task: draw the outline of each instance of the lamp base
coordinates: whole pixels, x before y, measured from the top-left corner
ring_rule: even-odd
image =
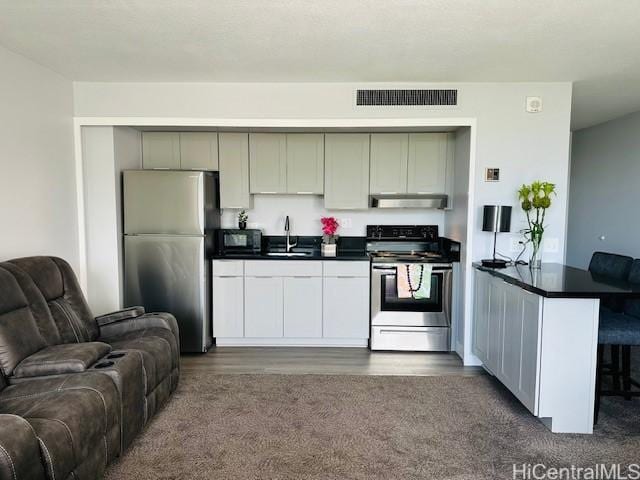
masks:
[[[483,267],[492,268],[506,268],[508,263],[506,260],[498,259],[483,259],[481,262]]]

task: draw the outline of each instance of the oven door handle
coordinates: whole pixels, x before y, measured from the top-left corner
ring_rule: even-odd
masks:
[[[373,266],[372,268],[375,270],[387,271],[391,271],[395,272],[397,270],[396,267],[387,267]]]

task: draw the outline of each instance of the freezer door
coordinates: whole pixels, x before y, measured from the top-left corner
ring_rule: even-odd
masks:
[[[175,316],[180,330],[181,352],[205,352],[211,343],[211,323],[210,318],[208,274],[206,263],[204,259],[204,238],[183,236],[144,236],[125,236],[124,254],[125,266],[124,271],[125,306],[143,305],[148,312],[169,312]]]
[[[166,234],[203,235],[205,228],[204,172],[172,171],[133,170],[123,172],[124,192],[124,234]]]

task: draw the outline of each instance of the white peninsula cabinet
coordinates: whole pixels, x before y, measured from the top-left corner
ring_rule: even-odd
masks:
[[[565,281],[560,268],[548,271],[531,271],[527,266],[509,268],[502,272],[475,271],[475,291],[473,325],[473,352],[483,363],[484,367],[509,389],[520,402],[555,433],[592,433],[593,425],[596,355],[598,331],[599,300],[595,298],[580,298],[581,292],[562,292]],[[547,285],[558,286],[558,290],[542,290],[536,287],[544,282]]]
[[[363,261],[276,260],[213,260],[213,332],[217,345],[359,346],[366,347],[368,339],[369,262]]]

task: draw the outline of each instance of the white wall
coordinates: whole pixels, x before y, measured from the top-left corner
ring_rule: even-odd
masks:
[[[61,76],[22,57],[0,47],[0,224],[2,228],[0,235],[0,261],[21,256],[40,255],[55,255],[66,259],[77,272],[79,266],[73,135],[73,96],[72,83]]]
[[[129,128],[105,126],[82,127],[82,149],[84,200],[84,242],[87,262],[86,279],[86,290],[87,300],[93,311],[97,315],[117,310],[122,304],[122,228],[121,199],[121,169],[141,168],[141,149],[140,132]]]
[[[290,216],[291,235],[322,235],[321,229],[320,218],[324,216],[335,216],[341,225],[337,234],[344,236],[365,236],[367,224],[429,224],[438,225],[441,233],[443,230],[444,214],[442,210],[383,209],[355,210],[351,211],[339,210],[325,210],[323,204],[323,197],[310,195],[255,195],[252,208],[249,212],[248,228],[261,228],[266,235],[284,235],[285,216]],[[223,210],[222,221],[222,226],[228,228],[237,228],[237,210]]]
[[[481,259],[491,252],[491,236],[480,232],[480,211],[484,204],[509,204],[517,206],[516,190],[522,184],[539,179],[557,183],[558,196],[547,218],[546,236],[550,241],[557,240],[558,250],[545,253],[545,260],[560,262],[564,259],[569,161],[569,136],[572,87],[570,83],[369,84],[337,83],[262,84],[162,83],[95,83],[79,82],[74,84],[75,114],[80,117],[112,117],[84,121],[96,121],[122,125],[159,125],[292,126],[360,126],[404,124],[413,118],[418,125],[423,120],[440,120],[443,124],[456,125],[455,119],[469,119],[476,124],[471,140],[474,177],[468,188],[473,194],[470,209],[472,240],[467,246],[468,262]],[[355,107],[354,102],[356,88],[458,88],[460,104],[454,108],[399,108]],[[537,114],[525,113],[526,96],[542,96],[545,110]],[[490,167],[501,168],[501,182],[489,184],[483,180],[484,169]],[[265,217],[270,229],[278,230],[279,221],[284,213],[280,210]],[[500,235],[498,249],[508,253],[514,235]],[[512,223],[515,231],[524,225],[524,214],[516,207]],[[470,342],[465,342],[464,362],[474,364]],[[467,318],[465,328],[466,338],[471,327]],[[465,308],[470,309],[470,298],[465,299]]]
[[[574,132],[573,139],[567,257],[568,264],[582,268],[587,266],[594,251],[607,251],[631,256],[635,258],[640,257],[640,224],[637,220],[640,201],[640,190],[637,183],[640,178],[640,111],[633,114],[592,127]]]

